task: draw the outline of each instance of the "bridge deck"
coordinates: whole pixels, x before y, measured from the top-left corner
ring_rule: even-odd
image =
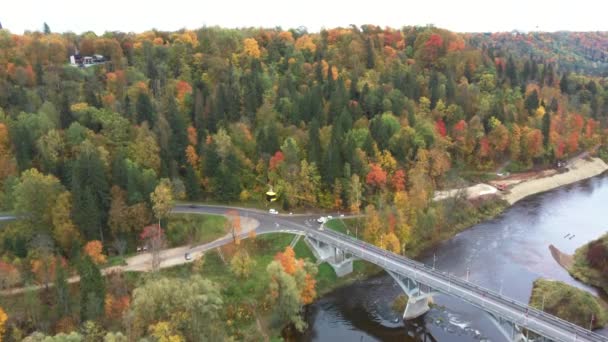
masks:
[[[383,268],[427,285],[440,292],[454,296],[495,315],[503,318],[540,335],[555,341],[608,341],[608,338],[546,313],[522,303],[505,297],[497,293],[464,280],[433,269],[413,260],[390,252],[349,236],[328,229],[321,231],[307,229],[306,234],[313,238],[341,249],[359,258],[375,264]]]

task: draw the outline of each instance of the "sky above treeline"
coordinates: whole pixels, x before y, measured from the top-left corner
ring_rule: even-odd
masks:
[[[398,28],[408,25],[425,25],[429,24],[459,32],[536,31],[608,31],[608,21],[605,17],[608,9],[608,0],[509,0],[505,1],[475,0],[377,0],[370,1],[318,0],[293,1],[283,0],[170,0],[99,0],[95,1],[71,0],[3,0],[0,10],[0,24],[14,33],[41,30],[45,21],[53,32],[71,31],[77,33],[93,31],[99,34],[108,31],[141,32],[153,29],[172,31],[184,28],[194,29],[204,26],[218,26],[231,28],[246,27],[281,27],[285,29],[305,26],[309,32],[316,32],[323,28],[368,24]]]

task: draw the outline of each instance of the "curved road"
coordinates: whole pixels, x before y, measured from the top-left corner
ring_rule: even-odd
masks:
[[[254,218],[260,222],[258,234],[274,232],[287,232],[309,236],[317,240],[331,245],[392,272],[408,277],[431,287],[435,290],[457,297],[498,317],[504,318],[554,341],[608,341],[607,338],[519,302],[513,300],[464,280],[435,270],[420,263],[390,252],[344,234],[339,233],[329,229],[319,229],[318,225],[311,224],[309,220],[317,216],[297,215],[273,215],[259,210],[237,209],[242,216]],[[227,208],[211,206],[181,206],[176,208],[176,212],[182,212],[223,214]],[[206,247],[206,245],[193,248],[197,252]],[[215,244],[218,240],[210,244]]]
[[[231,209],[236,210],[245,222],[254,226],[257,235],[261,234],[282,232],[305,235],[343,250],[362,259],[373,263],[385,269],[418,281],[438,291],[460,298],[485,311],[507,319],[555,341],[599,341],[608,342],[607,338],[545,313],[463,280],[435,270],[420,263],[390,252],[349,236],[327,229],[321,230],[315,220],[319,215],[299,215],[271,214],[260,210],[208,205],[180,204],[173,209],[174,213],[194,213],[224,215]],[[186,252],[192,253],[194,259],[200,254],[231,242],[233,236],[227,235],[212,242],[192,247],[180,247],[161,251],[161,268],[189,262],[183,257]],[[151,262],[150,252],[127,259],[127,266],[120,266],[103,269],[104,274],[114,270],[133,271],[147,271]],[[4,290],[0,294],[11,294],[23,292],[25,288]],[[243,231],[240,238],[248,238],[249,232]],[[71,277],[69,282],[77,282],[79,277]]]

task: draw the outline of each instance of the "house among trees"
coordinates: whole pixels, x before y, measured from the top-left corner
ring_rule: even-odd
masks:
[[[103,55],[81,56],[77,49],[75,54],[70,57],[70,63],[72,66],[84,68],[94,66],[100,64],[104,64],[107,60]]]

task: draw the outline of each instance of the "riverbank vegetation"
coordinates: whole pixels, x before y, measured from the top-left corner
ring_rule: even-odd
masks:
[[[608,293],[608,234],[605,235],[596,240],[592,241],[585,245],[577,249],[574,255],[574,263],[568,270],[574,277],[585,283],[601,289],[606,293]]]
[[[371,243],[375,244],[399,254],[404,252],[406,256],[416,257],[440,242],[450,238],[465,229],[482,221],[493,218],[501,213],[504,209],[508,207],[508,203],[496,197],[482,198],[471,201],[458,197],[454,197],[433,204],[425,211],[421,221],[416,221],[414,226],[404,225],[404,208],[407,214],[408,206],[402,206],[400,211],[392,207],[388,207],[381,211],[377,210],[372,206],[368,206],[365,211],[365,217],[350,219],[333,219],[326,223],[326,227],[333,229],[342,233],[352,235]]]
[[[530,300],[530,305],[536,308],[544,311],[580,326],[586,329],[593,328],[603,328],[608,322],[608,312],[603,304],[595,297],[588,292],[559,281],[546,280],[541,278],[534,282],[532,293]]]
[[[494,212],[502,205],[494,202],[431,201],[436,189],[460,187],[476,177],[487,177],[507,162],[520,168],[547,165],[607,142],[608,89],[605,81],[607,36],[603,33],[527,33],[461,34],[430,26],[394,29],[365,25],[326,29],[314,34],[304,29],[226,29],[210,27],[172,32],[57,34],[49,29],[17,35],[0,28],[0,209],[21,216],[20,220],[4,224],[0,234],[0,278],[3,286],[50,284],[59,269],[97,274],[86,258],[132,254],[144,246],[153,251],[152,269],[158,268],[160,250],[168,245],[200,242],[221,235],[220,222],[184,222],[167,226],[170,197],[177,200],[260,203],[269,187],[279,195],[277,203],[285,210],[312,208],[370,214],[365,222],[364,239],[393,251],[413,254]],[[50,310],[34,318],[10,314],[6,324],[27,334],[37,329],[46,333],[94,328],[82,318],[91,317],[102,327],[108,314],[101,309],[107,298],[83,292],[83,312],[91,311],[89,316],[70,310]],[[66,63],[77,50],[83,55],[103,54],[110,62],[79,69]],[[142,327],[144,333],[177,334],[160,315],[153,328]],[[250,265],[244,253],[230,266],[240,274]],[[188,289],[216,293],[204,278]],[[59,305],[47,289],[39,300],[51,307]],[[317,277],[331,283],[326,266],[319,265]],[[89,277],[100,289],[108,283]],[[186,286],[182,283],[167,283],[168,288]],[[289,279],[278,272],[277,279]]]

